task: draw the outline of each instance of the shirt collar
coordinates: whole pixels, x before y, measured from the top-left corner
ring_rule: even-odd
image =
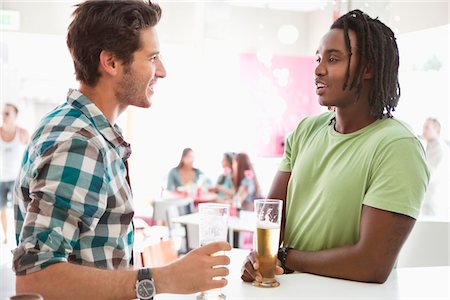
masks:
[[[75,108],[79,110],[91,121],[93,125],[101,134],[114,148],[118,153],[123,160],[127,160],[131,154],[131,149],[130,144],[125,141],[123,137],[121,128],[117,124],[111,125],[104,115],[96,105],[79,91],[74,89],[69,89],[67,100],[68,104]]]

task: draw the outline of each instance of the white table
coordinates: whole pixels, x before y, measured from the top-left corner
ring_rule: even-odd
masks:
[[[344,300],[353,299],[368,299],[373,300],[377,299],[390,300],[405,299],[448,300],[449,296],[449,277],[450,267],[408,268],[395,269],[384,284],[373,284],[361,283],[306,274],[296,273],[276,277],[281,284],[278,288],[267,289],[254,287],[250,284],[242,282],[240,278],[240,269],[243,261],[248,251],[240,249],[234,249],[228,253],[231,259],[230,274],[227,278],[229,283],[223,290],[228,300],[247,299],[265,299],[269,300],[286,299],[340,299]],[[10,267],[0,264],[0,299],[6,299],[15,292],[15,277]],[[154,300],[161,300],[196,299],[196,294],[186,295],[162,294],[156,296]]]
[[[450,295],[448,286],[450,267],[443,267],[415,268],[394,269],[385,284],[378,284],[362,283],[319,276],[309,274],[297,273],[276,277],[280,283],[279,287],[270,289],[254,287],[249,283],[242,282],[240,278],[240,269],[243,261],[248,251],[240,249],[234,249],[228,253],[231,259],[230,270],[230,275],[227,277],[229,284],[222,290],[229,300],[246,299],[270,300],[285,299],[340,299],[344,300],[353,299],[374,299],[390,300],[405,299],[448,300]],[[162,294],[156,296],[154,300],[161,300],[196,299],[196,294],[186,295]]]
[[[168,197],[168,198],[159,199],[154,201],[153,203],[154,209],[153,214],[153,218],[154,220],[167,222],[167,213],[168,207],[173,206],[180,206],[187,205],[194,202],[195,201],[191,198],[181,198],[171,197],[173,198]]]

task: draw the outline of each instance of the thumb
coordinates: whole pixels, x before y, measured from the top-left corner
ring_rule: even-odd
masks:
[[[281,266],[276,266],[275,273],[276,275],[280,275],[284,274],[284,272],[283,268],[279,267]]]

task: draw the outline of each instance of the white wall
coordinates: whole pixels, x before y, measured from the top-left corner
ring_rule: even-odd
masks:
[[[262,7],[231,6],[225,3],[193,1],[176,2],[165,1],[160,3],[163,9],[163,16],[158,28],[160,35],[163,57],[168,73],[167,78],[158,82],[152,108],[148,110],[132,109],[120,119],[133,146],[134,191],[138,200],[157,195],[165,173],[178,162],[182,147],[193,147],[197,155],[197,165],[210,175],[214,181],[220,170],[220,161],[223,151],[248,151],[252,156],[263,191],[267,191],[279,159],[256,158],[251,107],[238,79],[239,53],[266,50],[273,54],[300,56],[314,56],[320,39],[326,32],[331,24],[333,7],[330,0],[321,10],[310,12],[275,10]],[[1,38],[17,45],[10,58],[15,64],[1,65],[2,85],[1,101],[6,98],[17,98],[22,103],[27,103],[25,118],[27,128],[33,128],[43,111],[52,105],[62,101],[68,87],[76,87],[71,63],[65,44],[66,30],[75,1],[1,1],[1,9],[19,10],[21,14],[21,29],[19,33],[1,32]],[[448,23],[448,2],[418,2],[392,1],[388,4],[370,1],[352,1],[341,6],[341,12],[345,12],[347,4],[352,8],[360,8],[391,26],[398,28],[400,50],[420,56],[421,52],[408,51],[410,46],[403,47],[402,34],[433,26]],[[405,72],[400,78],[402,84],[411,88],[404,90],[398,113],[406,117],[418,132],[422,116],[416,112],[428,114],[420,100],[425,99],[430,88],[423,88],[413,79],[407,85],[402,82],[409,79]],[[291,45],[283,45],[277,38],[278,28],[284,24],[292,24],[298,29],[299,39]],[[448,102],[448,94],[440,93],[442,100],[434,93],[431,99],[444,119],[446,110],[440,108]],[[435,39],[422,43],[432,48],[442,49]],[[416,88],[422,93],[419,98],[412,88]],[[31,105],[38,99],[43,104]]]

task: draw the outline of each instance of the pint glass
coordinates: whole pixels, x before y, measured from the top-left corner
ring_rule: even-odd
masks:
[[[261,287],[275,287],[279,286],[279,282],[275,278],[275,272],[279,242],[280,229],[282,216],[282,200],[266,199],[259,199],[254,201],[254,206],[256,218],[256,226],[257,230],[256,235],[256,250],[259,266],[258,270],[262,277],[262,282],[253,281],[253,285]]]
[[[199,227],[199,238],[200,246],[204,246],[212,242],[227,241],[228,229],[228,222],[230,207],[228,204],[206,203],[201,203],[199,206],[199,216],[200,220]],[[212,290],[206,291],[197,295],[197,300],[226,299],[226,296],[221,291],[221,289],[216,289]]]

